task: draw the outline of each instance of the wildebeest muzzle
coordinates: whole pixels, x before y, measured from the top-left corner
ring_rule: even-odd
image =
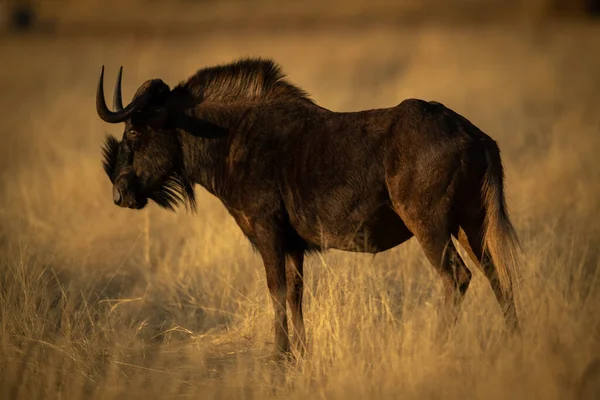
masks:
[[[116,179],[113,188],[113,200],[116,205],[126,208],[139,209],[143,208],[147,204],[147,199],[137,193],[135,181],[135,177],[130,174],[123,174]]]

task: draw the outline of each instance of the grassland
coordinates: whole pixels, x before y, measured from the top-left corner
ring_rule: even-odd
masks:
[[[599,389],[600,372],[592,367],[600,358],[600,217],[600,134],[600,27],[561,25],[535,27],[433,27],[338,32],[264,33],[230,36],[225,34],[156,38],[129,36],[118,39],[19,37],[0,41],[0,137],[0,397],[9,399],[61,398],[70,399],[238,398],[337,399],[372,398],[433,399],[571,399]],[[198,214],[170,213],[151,205],[141,213],[112,206],[110,183],[102,172],[100,148],[105,133],[120,134],[121,127],[104,125],[94,112],[94,93],[100,66],[106,64],[111,82],[120,64],[125,65],[124,92],[127,98],[146,79],[160,77],[173,86],[203,66],[255,54],[277,59],[293,82],[307,90],[318,103],[337,111],[391,106],[410,96],[438,101],[460,112],[500,142],[505,165],[510,209],[524,248],[518,304],[524,330],[519,339],[503,334],[501,313],[482,274],[476,270],[459,322],[445,342],[435,340],[442,286],[414,240],[377,257],[333,251],[307,259],[305,315],[310,343],[306,360],[279,368],[268,362],[272,336],[272,313],[261,262],[219,202],[198,187]]]

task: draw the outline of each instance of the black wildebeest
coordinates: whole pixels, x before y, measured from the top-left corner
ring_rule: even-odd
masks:
[[[290,305],[296,347],[302,350],[306,342],[302,311],[304,255],[307,251],[332,248],[350,251],[376,253],[390,249],[415,236],[431,264],[441,276],[450,307],[456,310],[468,287],[472,275],[450,239],[454,235],[488,278],[510,328],[518,326],[512,286],[519,243],[505,206],[503,169],[497,143],[467,120],[440,103],[409,99],[392,108],[343,113],[333,112],[317,105],[300,89],[285,80],[278,66],[269,60],[245,59],[230,64],[202,69],[172,90],[160,79],[145,81],[127,107],[122,106],[120,69],[114,96],[114,111],[109,110],[105,102],[102,70],[97,90],[96,106],[99,117],[107,123],[126,123],[122,141],[108,136],[104,150],[104,168],[113,184],[113,201],[120,206],[141,210],[150,198],[162,207],[172,208],[180,201],[194,208],[194,184],[199,184],[219,198],[262,257],[275,313],[275,342],[278,355],[290,349],[285,299]]]

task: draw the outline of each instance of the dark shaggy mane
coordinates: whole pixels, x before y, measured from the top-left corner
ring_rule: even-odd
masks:
[[[280,67],[272,60],[257,58],[244,58],[232,63],[201,69],[186,81],[180,84],[178,88],[183,88],[204,102],[217,103],[256,102],[279,100],[299,100],[313,103],[306,92],[286,81]]]

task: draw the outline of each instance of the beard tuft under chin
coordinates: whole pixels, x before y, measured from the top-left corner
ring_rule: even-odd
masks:
[[[191,211],[194,211],[196,206],[195,197],[193,186],[190,182],[179,175],[175,174],[170,177],[156,190],[150,193],[148,197],[161,207],[168,210],[174,211],[178,205],[183,204]]]

